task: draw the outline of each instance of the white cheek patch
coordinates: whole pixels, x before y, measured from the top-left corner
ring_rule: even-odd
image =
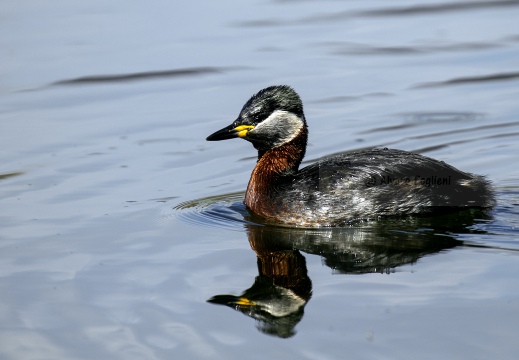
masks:
[[[259,136],[263,136],[272,140],[273,146],[274,147],[280,146],[290,141],[296,137],[304,126],[303,120],[296,115],[290,112],[280,110],[276,110],[267,118],[258,124],[251,132]]]

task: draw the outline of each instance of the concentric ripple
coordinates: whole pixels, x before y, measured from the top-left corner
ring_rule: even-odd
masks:
[[[243,202],[244,192],[231,193],[183,202],[173,207],[174,216],[183,221],[196,225],[224,228],[229,228],[242,231],[244,224],[257,224],[249,220],[250,215]]]

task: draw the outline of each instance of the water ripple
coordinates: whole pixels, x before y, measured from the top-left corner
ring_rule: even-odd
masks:
[[[458,43],[436,44],[423,45],[403,46],[375,46],[366,44],[340,43],[332,44],[336,47],[331,54],[340,55],[413,55],[446,52],[457,52],[481,50],[494,49],[503,46],[497,43],[475,42],[468,42],[466,43]]]
[[[179,77],[196,76],[210,74],[220,73],[237,68],[207,67],[194,67],[192,68],[176,69],[168,70],[152,71],[131,73],[119,74],[94,75],[62,80],[52,83],[51,86],[64,85],[80,85],[89,84],[106,83],[121,82],[159,78]]]
[[[328,23],[336,21],[343,21],[355,18],[384,17],[401,17],[418,16],[447,13],[495,8],[505,8],[519,6],[519,1],[515,0],[501,0],[499,1],[482,1],[454,2],[435,4],[425,4],[397,7],[399,6],[374,9],[354,11],[348,10],[322,14],[296,19],[262,19],[239,22],[236,26],[251,27],[264,27],[281,26],[293,24],[302,24],[307,25],[315,23]]]
[[[10,172],[12,173],[8,173],[0,174],[0,180],[2,180],[13,177],[22,175],[25,173],[23,172]]]
[[[514,80],[519,78],[519,72],[512,72],[508,73],[499,73],[487,75],[468,77],[455,78],[444,81],[436,82],[430,82],[418,84],[412,87],[414,89],[444,86],[457,85],[476,83],[482,83],[498,81],[503,81]]]
[[[258,224],[248,220],[250,214],[247,210],[243,202],[244,192],[236,192],[227,194],[209,197],[183,202],[173,207],[175,217],[189,223],[196,225],[208,226],[212,227],[232,229],[242,231],[244,224]]]
[[[414,5],[405,7],[384,8],[380,9],[362,11],[357,14],[360,16],[402,16],[419,15],[435,13],[441,13],[458,11],[477,10],[488,8],[515,6],[519,6],[519,1],[515,0],[504,0],[500,1],[480,1],[456,3]]]

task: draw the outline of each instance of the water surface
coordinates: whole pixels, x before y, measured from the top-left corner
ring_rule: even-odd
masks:
[[[1,15],[0,124],[0,354],[2,359],[219,359],[281,357],[291,359],[395,358],[402,359],[516,359],[519,301],[516,275],[519,271],[519,151],[519,1],[452,1],[448,2],[378,1],[350,2],[266,1],[250,4],[229,0],[216,2],[157,2],[151,5],[133,1],[73,3],[4,2]],[[205,143],[206,136],[234,120],[245,101],[255,92],[273,83],[293,85],[303,99],[311,136],[305,165],[329,154],[374,147],[388,147],[420,152],[470,172],[486,175],[495,185],[498,205],[490,214],[466,213],[421,219],[397,219],[339,229],[309,230],[262,226],[240,202],[257,155],[249,143],[237,140],[220,143]],[[295,294],[294,301],[270,314],[260,307],[217,306],[241,296]]]

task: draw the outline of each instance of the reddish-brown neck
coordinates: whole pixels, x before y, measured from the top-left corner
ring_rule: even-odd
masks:
[[[305,126],[294,139],[283,145],[273,149],[258,152],[258,161],[251,175],[247,190],[245,197],[245,205],[256,214],[267,217],[274,211],[277,204],[273,201],[273,197],[276,193],[277,188],[281,183],[286,181],[297,172],[300,164],[305,154],[307,142],[307,130]]]

